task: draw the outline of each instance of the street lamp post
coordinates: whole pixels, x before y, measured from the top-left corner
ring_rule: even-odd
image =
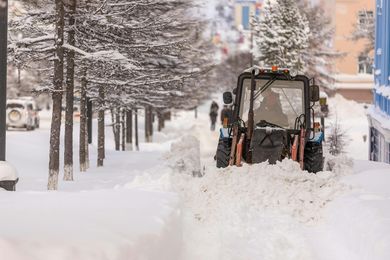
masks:
[[[8,0],[0,0],[0,161],[5,161],[6,157],[6,101],[7,79],[7,32],[8,10]]]

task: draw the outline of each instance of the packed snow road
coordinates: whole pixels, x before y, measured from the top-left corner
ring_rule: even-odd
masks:
[[[208,103],[199,108],[198,120],[194,119],[192,112],[180,112],[166,127],[162,133],[156,133],[154,144],[142,144],[140,152],[116,152],[110,149],[112,145],[111,129],[107,128],[108,139],[106,164],[104,168],[95,168],[95,146],[91,145],[91,169],[86,173],[75,172],[75,181],[70,183],[60,182],[60,192],[45,192],[47,168],[48,127],[32,132],[8,132],[9,159],[18,169],[21,180],[16,193],[0,192],[0,202],[2,208],[0,216],[0,251],[4,259],[176,259],[184,260],[201,259],[211,260],[270,259],[312,259],[329,260],[333,259],[374,260],[390,259],[390,194],[386,185],[390,182],[390,166],[364,161],[352,161],[345,157],[327,159],[333,170],[313,175],[301,171],[296,163],[286,160],[273,166],[265,164],[216,170],[213,158],[219,133],[208,131]],[[364,130],[358,128],[357,122],[365,119],[357,114],[346,127],[352,127],[353,134],[360,137]],[[200,147],[201,162],[196,159],[194,147]],[[192,175],[199,171],[205,175],[200,178]],[[345,105],[339,105],[341,114]]]

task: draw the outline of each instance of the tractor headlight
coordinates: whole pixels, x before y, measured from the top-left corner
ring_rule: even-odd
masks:
[[[260,72],[259,68],[256,68],[252,70],[252,73],[255,75],[253,76],[257,76],[261,73]]]

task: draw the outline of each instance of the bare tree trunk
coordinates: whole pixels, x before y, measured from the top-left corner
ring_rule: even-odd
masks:
[[[139,143],[138,128],[138,112],[137,107],[134,111],[135,113],[134,118],[135,116],[134,120],[135,130],[135,142],[136,150],[139,151]]]
[[[104,107],[103,109],[104,103],[105,95],[103,86],[99,86],[99,91],[100,107],[98,113],[98,147],[97,166],[99,167],[103,166],[103,162],[105,157],[105,126]]]
[[[132,119],[133,121],[133,115],[132,110],[131,110],[126,113],[126,137],[127,149],[129,150],[133,150],[133,144],[132,139],[133,133],[132,129],[133,125]]]
[[[80,103],[80,123],[79,144],[79,156],[80,172],[85,172],[87,168],[86,165],[86,145],[87,141],[86,136],[87,115],[86,102],[86,94],[87,80],[86,78],[87,68],[84,64],[81,70],[81,74],[82,76],[81,81],[81,85],[80,96],[81,94]]]
[[[158,130],[159,132],[165,127],[165,123],[164,114],[160,112],[157,113],[158,123]]]
[[[197,105],[194,110],[195,112],[195,119],[199,118],[198,117],[198,114]]]
[[[152,142],[153,140],[153,128],[154,116],[153,111],[151,106],[150,105],[148,110],[149,112],[149,128],[148,126],[149,130],[149,141],[147,142]]]
[[[121,109],[117,108],[114,113],[115,118],[114,127],[114,132],[115,146],[115,150],[118,151],[120,150],[120,110]]]
[[[21,65],[22,64],[18,63],[17,68],[18,72],[18,76],[17,83],[19,89],[22,90],[21,77]]]
[[[149,142],[149,115],[150,115],[148,110],[148,106],[145,106],[144,115],[145,122],[144,123],[145,138],[145,142]]]
[[[121,120],[122,136],[122,141],[121,145],[122,151],[125,151],[126,149],[126,129],[125,125],[126,121],[126,113],[125,109],[122,109],[120,110],[121,114]]]
[[[60,141],[61,119],[61,115],[62,99],[63,69],[64,65],[63,54],[64,26],[64,8],[62,0],[55,0],[56,18],[56,36],[55,47],[56,59],[54,59],[54,68],[53,87],[54,89],[52,94],[53,104],[52,118],[51,122],[50,141],[49,161],[49,165],[48,190],[58,190],[59,160]]]
[[[86,169],[88,169],[90,165],[89,162],[89,144],[88,139],[89,135],[88,128],[88,124],[87,122],[85,125],[85,165]],[[88,123],[88,112],[87,114],[87,121]],[[87,104],[88,107],[88,102],[86,102]]]
[[[74,78],[75,64],[74,60],[75,56],[75,52],[72,50],[68,50],[66,58],[67,69],[66,76],[66,103],[65,122],[64,157],[64,175],[63,179],[66,181],[73,181],[73,124],[74,90]],[[75,20],[74,15],[76,11],[76,0],[70,0],[68,3],[69,17],[68,44],[74,47],[75,43],[75,32],[74,28]]]

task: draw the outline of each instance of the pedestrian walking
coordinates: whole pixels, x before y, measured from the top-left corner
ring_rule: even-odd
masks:
[[[212,101],[212,104],[211,104],[209,116],[210,116],[211,124],[210,130],[213,131],[215,130],[215,127],[218,114],[219,107],[217,103],[214,101]]]

